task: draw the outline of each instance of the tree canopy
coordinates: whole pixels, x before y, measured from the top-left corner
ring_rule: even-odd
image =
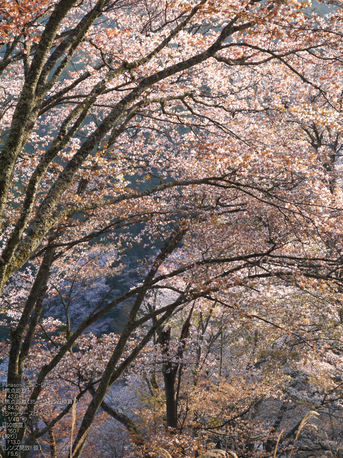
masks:
[[[285,310],[301,322],[305,299],[291,304],[272,300],[281,291],[306,291],[330,303],[330,313],[340,309],[342,254],[342,196],[340,176],[340,158],[342,147],[342,10],[338,1],[322,1],[330,14],[320,16],[310,2],[275,0],[186,0],[103,0],[93,1],[60,0],[3,1],[0,7],[0,142],[0,205],[1,225],[0,286],[3,321],[12,329],[4,350],[8,363],[7,386],[28,388],[26,404],[7,393],[6,418],[22,418],[15,428],[15,438],[8,434],[1,456],[28,456],[33,445],[64,420],[78,402],[85,402],[79,424],[72,426],[69,458],[81,457],[91,427],[111,385],[123,375],[151,341],[175,314],[196,306],[198,313],[216,304],[230,316],[253,317],[269,321]],[[103,350],[102,364],[89,355],[89,373],[67,373],[75,354],[87,354],[83,342],[94,324],[126,303],[129,315],[120,332]],[[70,304],[79,287],[91,288],[100,278],[130,278],[119,291],[104,285],[102,297],[93,299],[91,309],[76,321],[70,320]],[[43,396],[70,390],[72,403],[44,414]],[[65,310],[58,320],[49,313],[57,296]],[[127,264],[131,253],[135,253],[133,267]],[[32,425],[32,418],[43,420]]]

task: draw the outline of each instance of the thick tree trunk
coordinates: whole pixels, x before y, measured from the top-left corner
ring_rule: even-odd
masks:
[[[177,406],[175,388],[176,371],[171,372],[173,373],[168,373],[164,374],[166,400],[167,426],[173,428],[177,429]]]
[[[171,333],[171,329],[170,327],[167,329],[162,331],[159,340],[163,348],[162,351],[166,358],[166,360],[163,365],[163,369],[162,369],[164,380],[164,385],[166,400],[166,410],[167,426],[173,428],[177,428],[177,406],[175,384],[178,365],[169,360],[170,354],[169,356]]]
[[[181,381],[182,363],[178,362],[172,361],[169,353],[171,336],[171,329],[170,327],[166,330],[162,331],[159,337],[159,341],[163,347],[162,353],[167,357],[162,369],[164,378],[166,402],[166,410],[167,426],[171,428],[177,428],[178,416],[178,397]],[[178,361],[182,359],[185,347],[185,340],[189,334],[190,322],[193,311],[193,306],[183,326],[180,337],[178,350],[176,356]],[[176,385],[176,379],[179,372],[178,382]]]

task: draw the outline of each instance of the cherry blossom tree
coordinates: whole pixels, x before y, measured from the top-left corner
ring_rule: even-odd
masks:
[[[110,386],[124,373],[159,329],[172,315],[197,299],[239,305],[255,301],[254,283],[279,281],[305,288],[308,282],[318,290],[324,281],[334,285],[340,282],[342,217],[339,178],[339,157],[341,149],[342,12],[337,2],[322,2],[334,8],[326,19],[313,12],[309,2],[211,0],[189,1],[161,1],[99,0],[95,2],[26,0],[22,2],[4,1],[0,8],[0,77],[1,105],[0,201],[1,229],[0,286],[3,310],[12,325],[8,348],[8,386],[22,387],[27,374],[32,374],[28,398],[24,405],[9,391],[6,401],[7,421],[19,417],[24,421],[15,422],[15,439],[9,436],[1,456],[28,456],[30,448],[72,410],[74,403],[44,415],[46,423],[28,427],[54,380],[64,374],[77,402],[90,395],[70,443],[69,457],[81,457],[91,426]],[[115,275],[127,267],[126,256],[138,243],[135,270],[139,279],[112,297],[107,289],[82,321],[72,326],[64,289],[84,260],[101,236],[112,243],[106,266]],[[127,320],[120,335],[108,345],[98,368],[92,369],[91,354],[87,351],[92,375],[85,372],[74,362],[83,355],[82,344],[91,326],[125,301],[131,301]],[[43,319],[48,319],[51,294],[58,294],[64,306],[62,329],[54,321],[46,332]],[[142,312],[142,306],[149,293],[162,290],[166,297],[155,309]],[[140,329],[145,331],[132,346],[132,336]]]
[[[167,449],[173,456],[193,456],[195,450],[203,450],[206,440],[216,443],[240,456],[274,456],[276,447],[284,453],[294,447],[307,453],[329,450],[333,453],[340,447],[342,422],[341,388],[341,321],[337,312],[337,292],[330,298],[329,292],[319,295],[313,290],[302,291],[293,287],[284,288],[280,283],[278,289],[272,288],[267,295],[265,291],[251,303],[242,304],[227,314],[228,304],[206,304],[202,298],[168,322],[168,329],[159,332],[161,346],[154,342],[138,358],[126,377],[132,389],[139,387],[142,398],[139,417],[134,417],[126,407],[127,412],[136,424],[144,440],[135,441],[133,456],[161,453],[161,448]],[[304,426],[310,413],[317,421],[312,428]],[[293,305],[293,310],[286,303]]]

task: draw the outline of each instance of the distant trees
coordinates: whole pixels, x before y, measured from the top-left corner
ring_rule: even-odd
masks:
[[[341,372],[342,357],[341,350],[342,329],[339,318],[328,296],[320,298],[290,287],[270,295],[264,294],[265,304],[256,303],[253,311],[249,314],[238,308],[230,314],[219,304],[210,306],[199,300],[197,305],[190,307],[192,319],[182,358],[180,358],[180,328],[184,329],[190,315],[184,312],[176,316],[170,323],[167,346],[152,345],[143,353],[127,376],[129,387],[139,386],[142,394],[140,416],[133,417],[126,408],[145,440],[136,446],[133,456],[144,456],[148,449],[153,456],[162,447],[176,455],[193,456],[194,450],[202,451],[206,441],[242,456],[274,456],[276,447],[285,457],[299,449],[296,455],[307,456],[313,453],[337,452],[342,440],[341,429],[343,422]],[[175,372],[174,393],[177,409],[177,425],[168,430],[168,397],[170,393],[170,380]],[[119,397],[112,400],[117,406],[122,402]],[[165,374],[167,367],[171,368],[167,382]]]
[[[79,403],[85,403],[65,449],[69,458],[81,457],[89,432],[110,386],[121,377],[155,335],[174,315],[200,300],[221,306],[239,321],[240,317],[253,316],[257,306],[263,315],[270,298],[283,287],[297,287],[319,296],[326,287],[333,307],[339,308],[341,268],[342,223],[339,161],[342,145],[342,67],[342,11],[336,3],[331,16],[323,19],[301,1],[159,1],[101,0],[94,2],[24,0],[20,2],[4,1],[0,7],[0,82],[1,104],[0,202],[1,228],[0,284],[3,318],[12,330],[3,352],[8,361],[7,386],[19,390],[19,397],[8,391],[5,406],[8,430],[1,456],[27,457],[33,447],[65,421]],[[93,302],[93,308],[73,324],[70,320],[70,292],[103,276],[125,275],[126,258],[135,252],[135,280]],[[100,341],[87,344],[89,327],[124,303],[131,307],[121,335],[96,337]],[[89,260],[89,271],[79,275],[87,254],[101,238],[106,239],[104,265]],[[64,311],[60,317],[49,318],[52,296],[58,296]],[[142,307],[154,292],[159,299],[152,309]],[[63,392],[69,402],[62,407],[55,398]],[[279,300],[274,312],[277,318],[282,304]],[[44,407],[44,399],[51,399],[50,408]],[[299,312],[288,305],[295,319]]]

